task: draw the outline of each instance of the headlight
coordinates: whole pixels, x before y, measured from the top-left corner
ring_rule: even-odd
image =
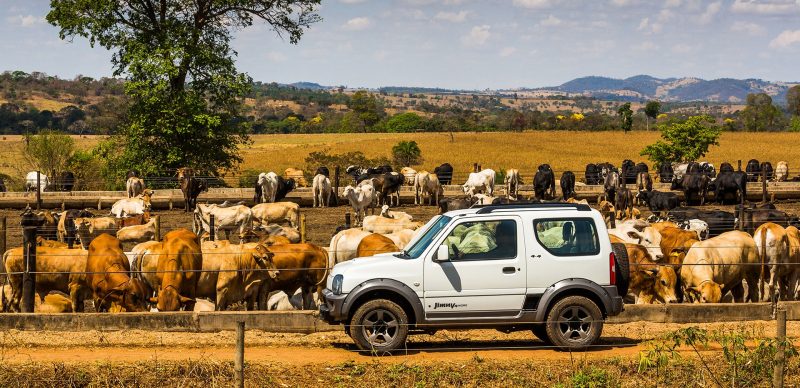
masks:
[[[343,279],[343,275],[339,274],[335,276],[334,277],[332,281],[332,290],[333,294],[337,295],[341,294],[342,288]]]

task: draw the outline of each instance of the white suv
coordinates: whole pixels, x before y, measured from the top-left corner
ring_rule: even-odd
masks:
[[[531,330],[540,339],[564,349],[584,349],[594,343],[601,334],[604,318],[621,312],[629,278],[627,255],[623,245],[611,244],[602,215],[586,205],[558,203],[499,205],[453,211],[435,217],[424,226],[403,252],[360,258],[337,264],[331,271],[323,294],[325,302],[320,308],[321,315],[328,323],[342,323],[360,349],[389,352],[403,345],[409,333],[430,333],[440,329],[467,328],[495,328],[502,331]]]

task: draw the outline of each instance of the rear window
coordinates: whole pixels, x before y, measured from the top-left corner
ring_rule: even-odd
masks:
[[[550,253],[557,256],[586,256],[600,254],[600,247],[598,235],[594,222],[591,218],[565,218],[563,219],[540,219],[534,221],[534,228],[536,232],[536,238],[540,245]]]

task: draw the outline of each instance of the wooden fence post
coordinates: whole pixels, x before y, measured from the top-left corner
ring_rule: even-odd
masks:
[[[160,216],[155,214],[154,218],[155,234],[154,239],[155,237],[155,241],[160,241],[161,239],[161,227]]]
[[[337,165],[334,170],[334,178],[333,199],[334,205],[335,207],[339,205],[338,201],[339,195],[339,190],[340,184],[339,177],[340,171],[340,167]]]
[[[767,179],[766,170],[762,169],[761,173],[762,187],[762,203],[766,203],[768,199],[767,190]]]
[[[41,173],[37,169],[36,174],[36,209],[40,211],[42,203],[41,194]]]
[[[209,235],[210,241],[215,241],[215,218],[213,214],[209,214]]]
[[[352,224],[351,223],[351,214],[350,212],[346,212],[345,215],[345,227],[346,229],[350,229]]]
[[[245,321],[241,321],[237,322],[236,335],[236,341],[234,365],[235,377],[237,387],[242,388],[244,387],[244,350],[245,328]]]
[[[742,172],[742,160],[738,160],[738,170],[737,170],[738,172]]]
[[[300,233],[301,243],[305,243],[307,238],[306,231],[306,215],[301,213],[300,218]]]
[[[783,388],[784,384],[785,354],[785,350],[784,346],[786,341],[786,309],[783,307],[779,307],[776,312],[777,326],[776,334],[777,346],[777,351],[775,355],[775,363],[773,375],[773,381],[772,386],[778,388]]]
[[[473,172],[478,172],[478,163],[474,162],[476,163],[473,163]]]
[[[6,251],[7,233],[7,218],[5,217],[0,217],[0,254],[4,253]]]

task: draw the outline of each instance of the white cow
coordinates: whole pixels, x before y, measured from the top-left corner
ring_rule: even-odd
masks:
[[[405,219],[410,221],[413,220],[413,216],[405,212],[400,211],[396,211],[390,210],[388,205],[383,205],[381,208],[380,216],[388,218],[399,219]]]
[[[790,290],[794,285],[789,286],[791,274],[794,270],[790,264],[790,241],[786,229],[776,223],[768,222],[758,227],[754,234],[754,240],[761,263],[765,264],[762,268],[764,272],[764,278],[760,279],[759,292],[761,296],[761,301],[771,301],[777,292],[780,294],[780,299],[786,300],[794,296],[794,289]]]
[[[230,231],[238,229],[239,237],[244,236],[246,232],[252,229],[253,217],[251,209],[243,205],[239,205],[223,208],[216,205],[198,204],[194,213],[194,220],[193,224],[195,233],[200,234],[204,231],[210,233],[210,216],[214,214],[214,227],[215,235],[219,236],[219,231],[224,230],[226,234],[226,239],[230,240]]]
[[[330,202],[330,198],[332,193],[331,183],[329,178],[322,174],[317,174],[313,179],[312,183],[313,197],[313,207],[325,207],[329,206]]]
[[[496,174],[494,170],[490,169],[485,169],[477,173],[470,173],[467,181],[462,187],[465,194],[469,195],[470,197],[479,192],[484,192],[490,196],[492,196],[494,191],[495,177]]]
[[[483,194],[478,193],[480,194],[475,194],[473,197],[478,201],[474,202],[479,205],[491,205],[497,197],[490,196]]]
[[[416,175],[414,184],[415,190],[415,204],[420,205],[425,204],[425,199],[427,196],[429,205],[438,204],[440,198],[443,194],[443,188],[436,174],[430,173],[426,171],[421,171]]]
[[[356,223],[360,223],[364,219],[366,207],[370,207],[373,214],[374,214],[374,207],[375,191],[373,186],[369,184],[362,184],[357,187],[347,186],[344,190],[343,195],[349,202],[354,211]]]
[[[145,186],[143,180],[137,177],[129,177],[126,183],[126,189],[128,198],[133,198],[143,193]]]
[[[355,258],[357,254],[357,249],[359,244],[363,238],[372,234],[371,232],[368,232],[358,228],[353,228],[349,229],[343,230],[332,237],[328,252],[329,260],[329,266],[331,267],[336,264]]]
[[[709,229],[708,223],[702,220],[698,219],[690,219],[678,224],[681,228],[686,230],[693,231],[698,234],[698,239],[703,240],[708,239]]]
[[[125,242],[135,242],[139,243],[152,240],[154,239],[156,230],[155,227],[155,216],[150,221],[145,224],[128,226],[122,228],[117,231],[116,235],[119,240]]]
[[[608,230],[608,233],[617,237],[626,243],[639,244],[645,247],[652,258],[657,262],[663,260],[663,254],[660,247],[661,241],[661,235],[656,229],[652,227],[645,221],[636,219],[637,220],[629,220],[617,223],[615,228]]]
[[[262,225],[275,224],[283,224],[287,223],[291,226],[296,228],[299,227],[299,204],[292,202],[278,202],[276,203],[269,203],[257,204],[251,209],[254,221],[255,222]]]
[[[31,172],[27,173],[26,178],[26,185],[25,183],[26,192],[30,192],[36,190],[37,186],[37,174],[36,170]],[[50,184],[49,178],[46,175],[39,173],[39,186],[38,188],[39,192],[44,192],[46,187]]]
[[[740,231],[730,231],[710,239],[694,243],[688,251],[679,270],[685,297],[696,302],[719,303],[728,291],[732,291],[735,302],[743,302],[744,296],[743,279],[747,284],[747,301],[758,301],[758,292],[759,257],[754,239],[748,233]]]
[[[403,249],[407,246],[411,239],[415,237],[419,230],[419,229],[415,230],[409,229],[404,229],[388,234],[383,235],[387,237],[393,241],[398,248]]]
[[[372,215],[364,218],[362,229],[369,232],[376,233],[385,234],[397,232],[406,229],[411,229],[415,230],[422,226],[422,223],[405,219],[395,219],[383,217],[379,215]]]
[[[262,203],[274,203],[276,197],[278,186],[278,175],[273,172],[267,173],[260,173],[256,184],[260,186],[262,194]]]
[[[111,209],[111,214],[118,218],[138,215],[143,214],[151,209],[151,199],[155,192],[151,190],[146,190],[138,197],[121,199],[115,202]]]
[[[415,185],[417,171],[409,167],[405,167],[401,168],[400,173],[404,176],[405,180],[405,184],[411,186]]]
[[[789,167],[787,161],[779,161],[775,169],[775,181],[779,182],[783,182],[788,180],[789,171]]]
[[[505,176],[504,181],[506,188],[506,194],[510,200],[511,199],[516,200],[518,196],[519,187],[522,182],[518,169],[508,169]]]

